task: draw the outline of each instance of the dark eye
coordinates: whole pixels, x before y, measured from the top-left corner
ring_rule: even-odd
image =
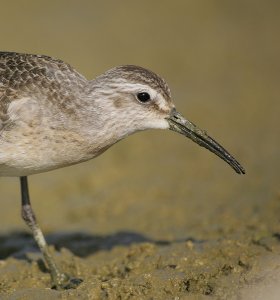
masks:
[[[149,101],[151,98],[149,94],[150,93],[145,92],[141,92],[137,94],[137,98],[139,101],[144,103]]]

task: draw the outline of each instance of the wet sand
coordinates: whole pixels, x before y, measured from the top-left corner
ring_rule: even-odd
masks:
[[[75,290],[58,291],[50,289],[50,279],[31,236],[20,217],[20,196],[18,178],[0,178],[1,203],[0,218],[0,299],[128,299],[276,299],[279,294],[280,241],[279,136],[279,43],[276,38],[279,34],[278,4],[264,5],[262,1],[256,1],[254,5],[242,1],[224,5],[217,1],[201,6],[192,1],[188,4],[178,1],[178,5],[164,4],[159,14],[156,4],[126,4],[124,11],[112,2],[113,9],[107,10],[106,4],[94,6],[89,0],[82,9],[74,2],[67,3],[62,1],[54,8],[50,3],[43,10],[34,2],[32,9],[22,8],[29,22],[22,29],[33,33],[22,43],[19,30],[16,40],[9,37],[13,29],[1,26],[3,49],[55,55],[71,63],[90,79],[114,65],[125,63],[139,64],[159,72],[170,85],[178,111],[195,123],[205,129],[243,164],[247,172],[245,176],[236,175],[223,161],[183,137],[167,131],[152,131],[139,133],[117,144],[95,160],[65,169],[29,177],[31,199],[40,224],[46,235],[58,264],[68,273],[85,281]],[[11,5],[3,10],[3,24],[7,24],[9,13],[13,12],[19,25],[24,18]],[[135,23],[133,11],[140,11],[145,6],[146,22]],[[99,41],[98,45],[86,39],[92,33]],[[38,23],[37,16],[48,24],[33,28]],[[145,40],[144,46],[139,48],[139,40]],[[156,26],[152,33],[148,26]],[[115,48],[115,56],[108,50]],[[72,48],[73,40],[79,41]]]
[[[214,295],[217,299],[277,299],[266,297],[272,293],[271,285],[278,289],[279,277],[279,215],[280,205],[279,196],[275,196],[258,206],[254,201],[248,202],[241,207],[242,212],[238,211],[232,202],[215,206],[216,201],[199,208],[187,198],[183,209],[179,204],[173,208],[166,203],[158,203],[158,207],[146,204],[143,210],[137,201],[131,204],[117,205],[113,202],[89,211],[90,206],[84,204],[74,210],[67,208],[61,213],[74,227],[84,223],[84,230],[70,230],[47,234],[49,242],[55,245],[54,253],[60,266],[70,274],[84,279],[84,283],[76,290],[56,291],[50,289],[50,279],[43,265],[37,250],[30,235],[20,231],[11,231],[0,236],[1,245],[0,258],[1,294],[4,299],[44,299],[50,297],[57,299],[188,299],[195,295],[201,298]],[[85,225],[92,219],[100,224],[102,218],[106,219],[107,226],[97,229]],[[43,213],[43,228],[49,227],[49,231],[54,232],[55,224],[48,225],[48,214]],[[193,217],[182,218],[184,210],[192,211]],[[256,298],[247,296],[256,293],[265,297]],[[51,218],[59,224],[59,216]],[[212,207],[212,214],[207,210],[208,205]],[[96,231],[109,233],[96,235]],[[117,193],[121,199],[122,188]],[[114,226],[119,229],[110,233]],[[64,209],[60,204],[56,210]],[[141,229],[136,230],[136,222]],[[149,202],[148,198],[142,201]]]

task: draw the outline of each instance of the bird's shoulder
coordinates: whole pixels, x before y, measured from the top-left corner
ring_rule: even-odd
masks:
[[[25,95],[29,93],[41,92],[44,93],[56,90],[57,92],[63,88],[71,90],[71,86],[75,87],[85,84],[86,79],[72,67],[64,61],[43,55],[27,54],[12,52],[0,52],[0,94],[6,93],[9,97],[10,93],[16,96],[15,94],[25,93]]]
[[[0,123],[4,124],[10,119],[9,112],[12,107],[14,111],[19,111],[19,107],[23,107],[25,110],[29,110],[29,106],[36,107],[36,105],[42,105],[43,101],[51,104],[51,105],[60,109],[64,107],[67,109],[67,103],[70,103],[82,93],[87,82],[86,78],[76,71],[73,67],[61,60],[43,55],[27,54],[12,52],[0,52]]]

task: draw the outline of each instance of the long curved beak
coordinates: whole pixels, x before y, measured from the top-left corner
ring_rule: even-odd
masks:
[[[189,138],[196,143],[203,147],[204,147],[212,152],[228,163],[238,174],[245,174],[245,169],[239,164],[235,158],[231,155],[219,144],[213,139],[207,135],[206,131],[202,130],[179,114],[176,110],[173,110],[170,116],[167,120],[170,126],[169,129],[173,131],[177,132]]]

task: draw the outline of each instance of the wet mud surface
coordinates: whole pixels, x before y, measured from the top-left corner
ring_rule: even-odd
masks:
[[[260,289],[257,295],[263,295],[259,299],[268,299],[273,290],[276,296],[279,291],[279,267],[280,235],[275,231],[274,224],[261,223],[259,219],[256,224],[250,224],[238,232],[219,239],[197,240],[190,238],[179,240],[153,240],[144,235],[128,232],[121,232],[108,236],[98,236],[82,233],[56,234],[48,235],[49,242],[55,246],[52,250],[59,265],[68,273],[78,278],[83,278],[84,282],[76,290],[56,291],[49,288],[51,284],[49,276],[40,258],[30,235],[22,232],[14,232],[6,236],[1,236],[0,291],[3,299],[46,299],[50,296],[54,299],[191,299],[195,296],[202,299],[213,296],[219,299],[256,299],[255,289]],[[280,209],[279,199],[275,199],[277,206],[278,214]],[[256,227],[262,227],[261,232]],[[268,284],[271,285],[265,290]]]
[[[139,64],[159,72],[169,83],[179,112],[209,133],[243,164],[248,174],[242,176],[235,174],[226,163],[182,136],[166,131],[150,131],[137,134],[119,143],[95,160],[76,166],[30,177],[29,185],[32,203],[41,227],[51,245],[51,250],[60,268],[72,276],[83,279],[83,283],[76,289],[60,291],[51,289],[50,277],[32,237],[20,217],[20,195],[18,178],[0,178],[0,299],[24,300],[35,299],[121,299],[276,299],[280,292],[280,258],[279,117],[280,113],[279,96],[279,19],[277,2],[266,4],[262,1],[206,2],[202,5],[195,1],[164,2],[160,11],[156,2],[126,3],[125,9],[115,2],[99,4],[86,0],[83,7],[73,1],[61,1],[41,7],[37,1],[30,1],[33,5],[17,10],[12,3],[3,10],[0,29],[3,49],[54,55],[71,63],[88,78],[92,78],[112,66],[125,63]],[[145,6],[145,22],[135,20],[135,11],[142,11]],[[9,26],[11,14],[17,27]],[[139,47],[139,41],[147,41],[144,47]],[[21,27],[29,33],[28,37],[21,31]]]

